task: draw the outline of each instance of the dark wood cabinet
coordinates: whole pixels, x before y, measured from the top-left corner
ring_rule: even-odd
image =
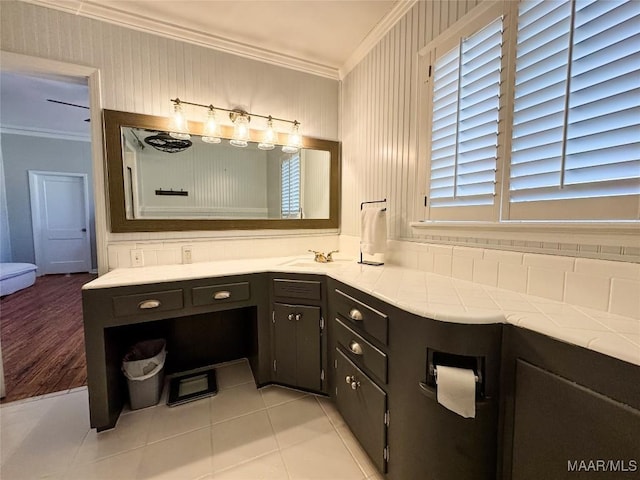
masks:
[[[324,277],[307,274],[272,274],[270,278],[271,318],[271,335],[272,381],[276,383],[320,393],[326,393],[326,368],[327,363],[325,325],[326,294],[325,296],[326,283]]]
[[[338,410],[351,430],[380,472],[387,472],[389,462],[388,421],[390,417],[389,402],[389,394],[387,389],[389,357],[387,350],[389,317],[386,313],[388,306],[382,302],[334,280],[329,280],[329,310],[331,318],[329,332],[329,348],[332,363],[331,396],[335,399]]]
[[[536,480],[541,478],[566,479],[587,479],[592,478],[627,479],[640,477],[640,370],[637,366],[576,346],[507,324],[504,329],[503,348],[503,389],[501,419],[504,429],[500,478],[507,480]]]
[[[317,306],[295,305],[290,304],[274,303],[273,308],[273,336],[274,380],[279,383],[315,391],[321,391],[323,378],[322,367],[321,341],[322,325],[321,309]]]
[[[336,387],[335,396],[338,409],[349,427],[370,457],[378,469],[382,472],[386,471],[387,447],[386,423],[387,415],[387,394],[369,377],[343,354],[341,350],[337,350],[335,361]]]
[[[414,315],[334,279],[312,274],[264,273],[83,290],[83,302],[91,426],[100,430],[114,427],[126,396],[126,384],[119,367],[126,349],[135,342],[151,338],[167,338],[167,373],[247,356],[258,386],[276,383],[332,396],[343,418],[373,462],[387,480],[516,480],[600,478],[636,478],[640,471],[640,367],[512,325],[450,323]],[[476,418],[463,418],[438,403],[435,369],[440,365],[474,370],[476,378]]]
[[[168,352],[165,367],[167,373],[179,372],[239,358],[248,358],[257,384],[262,385],[271,382],[270,355],[271,333],[266,274],[247,275],[197,279],[95,289],[82,290],[88,389],[90,408],[90,425],[100,431],[114,427],[127,397],[127,386],[121,370],[121,362],[128,349],[138,341],[159,338],[166,339]]]

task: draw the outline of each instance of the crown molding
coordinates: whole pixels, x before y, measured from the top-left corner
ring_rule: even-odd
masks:
[[[83,134],[72,132],[60,131],[47,129],[31,128],[9,125],[0,125],[0,133],[36,137],[49,138],[63,140],[87,142],[91,142],[91,137],[90,132]]]
[[[22,0],[24,2],[98,20],[144,32],[217,50],[262,62],[336,80],[340,79],[338,68],[299,58],[227,39],[195,30],[152,19],[139,17],[113,7],[107,7],[93,0],[85,0],[81,2],[60,2],[56,0]]]
[[[398,0],[391,11],[372,29],[344,64],[339,70],[339,78],[342,80],[358,63],[362,61],[365,57],[396,24],[417,2],[417,0]]]

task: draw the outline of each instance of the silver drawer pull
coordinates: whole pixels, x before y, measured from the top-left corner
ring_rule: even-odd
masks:
[[[138,304],[138,309],[153,309],[158,308],[161,304],[160,300],[152,299],[151,300],[147,300],[143,301]]]
[[[295,318],[293,313],[289,313],[291,314],[288,314],[288,320],[293,321]]]
[[[231,297],[231,293],[228,291],[217,291],[219,292],[215,292],[213,296],[214,299],[217,300],[227,299]]]
[[[357,355],[363,355],[363,350],[360,344],[355,341],[352,340],[349,344],[349,348],[351,352]]]
[[[358,310],[359,309],[354,308],[349,311],[349,317],[353,320],[358,321],[362,321],[363,319],[362,313]]]
[[[349,385],[356,380],[355,376],[347,375],[345,379],[346,384],[350,384]]]
[[[361,385],[359,381],[353,381],[351,384],[352,391],[353,390],[357,390],[360,386]]]

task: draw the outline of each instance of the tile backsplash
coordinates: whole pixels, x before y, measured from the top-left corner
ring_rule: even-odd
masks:
[[[518,292],[537,296],[625,316],[640,319],[640,267],[639,263],[499,250],[392,240],[388,240],[385,263],[412,268]],[[359,238],[342,235],[340,239],[340,248],[345,253],[350,250],[357,253]]]
[[[322,235],[289,236],[275,237],[250,237],[244,236],[236,238],[206,239],[157,240],[113,242],[108,245],[108,269],[133,267],[131,250],[142,250],[143,266],[206,262],[211,261],[302,255],[310,255],[308,249],[318,250],[326,252],[338,249],[338,234]],[[184,250],[190,250],[191,262],[186,261]]]

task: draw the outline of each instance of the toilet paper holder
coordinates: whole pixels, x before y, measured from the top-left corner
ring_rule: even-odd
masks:
[[[426,380],[425,384],[431,388],[437,391],[437,368],[439,365],[443,366],[460,368],[472,370],[474,373],[476,385],[476,398],[480,400],[484,398],[485,390],[485,381],[484,376],[485,356],[475,356],[456,354],[427,348],[427,363]]]
[[[432,376],[435,380],[437,384],[437,366],[431,365],[429,365],[430,376]],[[477,384],[481,383],[481,373],[474,375],[475,381]]]

